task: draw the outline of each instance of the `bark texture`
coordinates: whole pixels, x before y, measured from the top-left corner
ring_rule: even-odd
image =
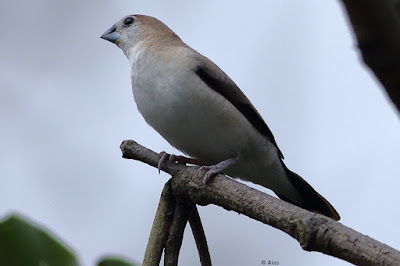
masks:
[[[373,239],[322,215],[308,211],[263,193],[222,175],[218,175],[207,185],[203,185],[201,173],[197,172],[197,167],[189,167],[168,161],[163,166],[162,170],[172,175],[171,186],[174,195],[200,205],[214,204],[222,207],[227,210],[232,210],[268,225],[272,226],[288,234],[297,240],[305,251],[316,251],[336,257],[358,265],[400,265],[400,252],[378,241]],[[139,160],[156,168],[160,155],[131,140],[127,140],[120,145],[124,158]]]
[[[364,62],[372,71],[383,86],[387,94],[394,104],[398,111],[400,111],[400,5],[398,0],[364,0],[360,1],[354,0],[341,0],[344,6],[351,26],[357,40],[358,46]]]

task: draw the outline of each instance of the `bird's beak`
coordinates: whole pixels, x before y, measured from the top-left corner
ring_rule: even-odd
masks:
[[[114,43],[120,38],[120,34],[116,31],[116,25],[114,24],[111,28],[106,31],[101,37],[101,38],[109,41],[113,43]]]

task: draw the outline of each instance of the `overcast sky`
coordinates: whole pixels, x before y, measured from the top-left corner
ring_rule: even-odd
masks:
[[[141,262],[162,188],[169,176],[141,163],[122,159],[119,145],[123,139],[133,139],[154,150],[179,153],[146,124],[138,112],[132,96],[128,61],[116,46],[98,37],[124,15],[140,13],[157,17],[175,31],[186,43],[218,64],[239,86],[253,103],[269,125],[290,169],[301,175],[336,208],[342,218],[341,223],[398,249],[400,245],[398,224],[400,195],[399,188],[400,128],[398,115],[370,71],[362,64],[339,1],[306,0],[302,1],[273,0],[265,1],[76,1],[45,0],[29,1],[16,0],[0,2],[1,50],[0,55],[0,218],[12,212],[18,212],[43,225],[65,241],[77,254],[83,265],[93,265],[99,257],[109,253],[120,254]],[[214,265],[262,265],[263,260],[279,261],[279,265],[348,265],[344,261],[314,252],[304,252],[296,241],[282,232],[238,214],[212,205],[200,209]],[[196,248],[190,231],[186,231],[180,259],[181,265],[199,265]]]

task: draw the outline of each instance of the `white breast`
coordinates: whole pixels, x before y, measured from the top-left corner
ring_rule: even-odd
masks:
[[[160,57],[150,53],[136,55],[135,62],[132,62],[132,71],[131,75],[133,92],[138,109],[149,124],[173,146],[185,153],[207,164],[214,164],[232,157],[238,157],[240,162],[228,171],[229,175],[261,184],[268,187],[281,185],[276,177],[284,175],[275,146],[259,133],[242,114],[224,97],[210,88],[195,74],[193,62],[190,56],[190,51],[180,47],[184,51],[178,51],[179,59],[172,53]],[[270,175],[272,180],[268,180]]]
[[[256,145],[260,145],[260,141],[265,143],[265,139],[256,131],[237,109],[222,96],[208,87],[195,73],[189,57],[183,56],[178,59],[172,55],[162,58],[152,55],[144,55],[143,57],[139,56],[136,65],[131,72],[134,97],[139,110],[144,117],[147,123],[157,130],[165,139],[178,149],[189,155],[209,163],[215,163],[233,156],[237,156]],[[185,51],[181,51],[180,55],[185,55]]]

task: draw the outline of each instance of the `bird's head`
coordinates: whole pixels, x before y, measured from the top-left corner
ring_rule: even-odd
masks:
[[[116,23],[101,36],[101,38],[109,41],[115,44],[122,49],[124,53],[128,56],[132,50],[136,48],[139,44],[143,44],[147,47],[159,44],[165,44],[165,42],[175,41],[180,39],[174,32],[163,23],[155,18],[143,15],[130,15],[124,17]]]

